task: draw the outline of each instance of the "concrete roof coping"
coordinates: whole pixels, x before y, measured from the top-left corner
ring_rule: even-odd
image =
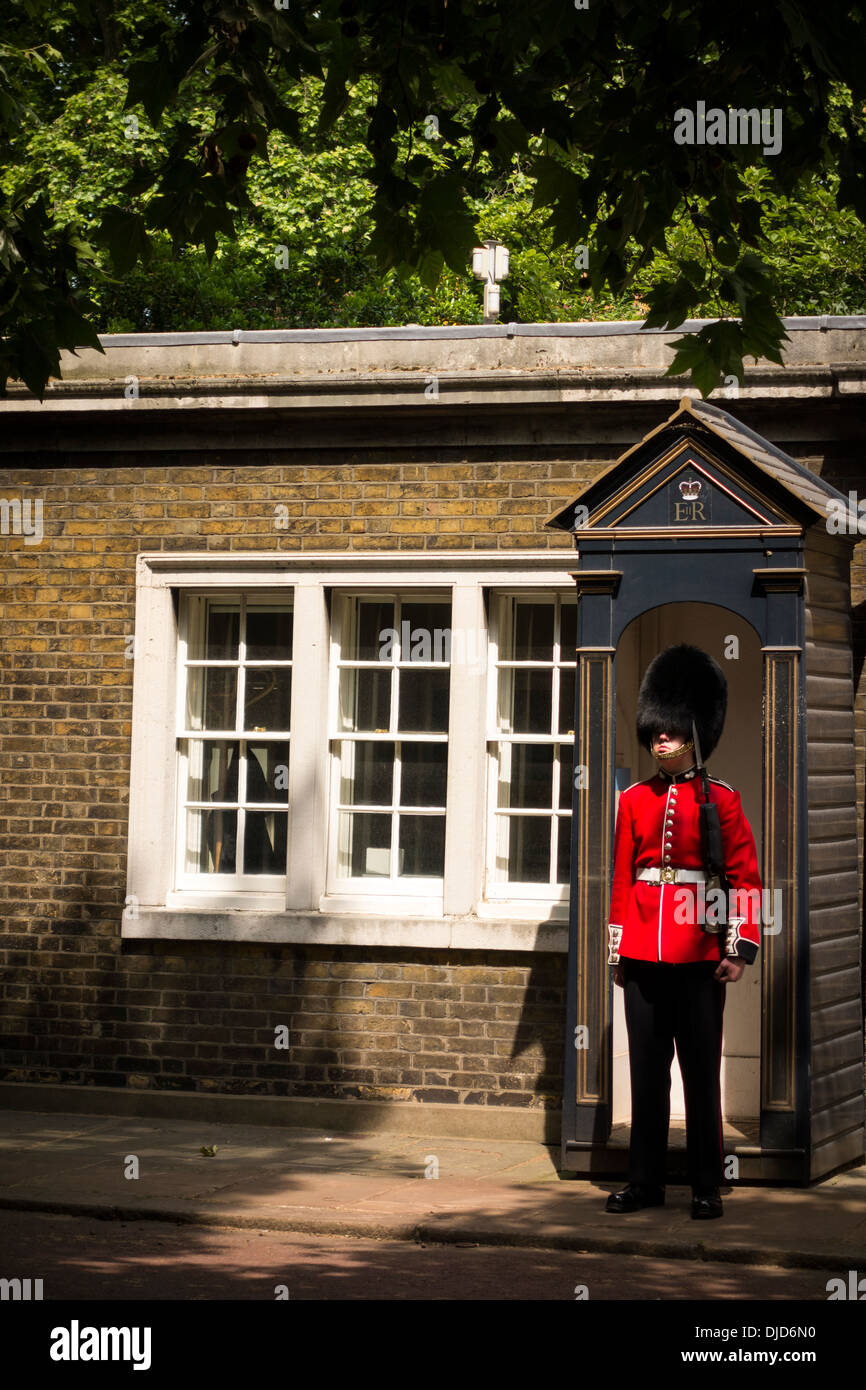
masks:
[[[266,330],[241,329],[194,332],[151,332],[99,335],[100,342],[106,347],[139,346],[156,347],[253,343],[331,342],[520,337],[592,337],[634,334],[669,334],[673,332],[696,332],[717,320],[711,319],[684,320],[677,328],[643,328],[644,320],[616,321],[585,321],[546,323],[506,323],[463,325],[431,325],[409,324],[403,326]],[[823,315],[782,318],[786,331],[808,331],[838,329],[866,329],[866,316]]]
[[[61,379],[51,381],[41,403],[19,383],[12,384],[0,413],[78,410],[129,410],[143,414],[170,409],[325,409],[431,409],[430,401],[456,409],[507,406],[512,409],[643,399],[678,399],[684,379],[667,377],[677,339],[715,320],[689,320],[673,330],[645,329],[641,320],[635,322],[418,326],[250,331],[240,329],[203,333],[139,333],[100,336],[101,352],[89,347],[61,353]],[[860,396],[866,388],[866,316],[826,316],[784,319],[789,336],[783,347],[784,367],[762,361],[747,366],[743,391],[753,398]]]

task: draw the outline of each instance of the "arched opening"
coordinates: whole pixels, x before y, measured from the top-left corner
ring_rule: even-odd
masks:
[[[630,622],[619,639],[615,660],[616,797],[626,786],[652,776],[657,764],[639,744],[635,730],[637,692],[643,672],[658,651],[676,642],[689,642],[709,652],[721,664],[728,682],[728,708],[723,736],[707,763],[709,772],[734,786],[741,794],[743,809],[755,835],[759,864],[762,860],[763,657],[760,638],[754,628],[740,615],[716,604],[678,601],[649,609]],[[750,1143],[758,1142],[760,1117],[761,987],[761,951],[757,960],[726,993],[722,1069],[722,1109],[725,1126]],[[627,1041],[622,990],[613,989],[612,1137],[627,1141],[631,1104]],[[671,1145],[677,1130],[684,1131],[685,1109],[679,1065],[675,1056],[671,1071]]]

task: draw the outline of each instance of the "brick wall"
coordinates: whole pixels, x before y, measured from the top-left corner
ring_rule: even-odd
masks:
[[[6,976],[17,958],[15,995],[7,995],[6,1079],[221,1092],[542,1107],[560,1104],[565,990],[564,958],[517,953],[424,951],[187,943],[126,943],[118,950],[92,934],[89,923],[68,952],[34,951],[30,932],[15,938],[16,949],[7,951]],[[275,1047],[275,1028],[288,1027],[290,1050]]]
[[[563,547],[569,539],[543,529],[543,520],[621,453],[620,447],[519,450],[499,445],[498,460],[440,447],[433,463],[422,450],[347,452],[339,467],[312,450],[234,454],[178,454],[154,468],[152,452],[119,456],[55,455],[59,467],[33,469],[28,454],[7,460],[1,495],[39,494],[44,500],[44,541],[37,547],[11,536],[0,547],[3,736],[0,763],[3,790],[0,985],[6,1039],[0,1076],[9,1079],[188,1090],[443,1101],[533,1107],[559,1106],[565,1022],[566,960],[562,955],[125,941],[119,939],[125,880],[132,672],[125,639],[133,632],[135,559],[139,549],[294,550]],[[861,680],[857,719],[859,807],[862,818],[866,683]],[[865,546],[858,547],[854,605],[866,600]],[[290,1027],[291,1051],[274,1049],[274,1027]],[[837,487],[856,486],[828,456]],[[804,449],[797,454],[818,472],[826,459]],[[288,507],[288,529],[274,527],[277,504]]]
[[[388,549],[568,545],[567,539],[542,529],[543,518],[580,488],[573,462],[395,464],[378,461],[334,467],[296,460],[277,464],[272,453],[241,468],[215,459],[192,466],[148,466],[153,455],[125,458],[115,466],[38,469],[7,469],[3,496],[38,495],[44,499],[44,542],[37,547],[9,537],[2,552],[3,739],[0,766],[4,789],[2,896],[4,925],[0,966],[5,1038],[0,1076],[8,1079],[217,1091],[543,1106],[559,1104],[565,1012],[565,959],[552,955],[120,941],[119,924],[124,902],[132,675],[125,639],[134,627],[135,560],[139,549]],[[290,1028],[290,1053],[274,1048],[274,1027],[282,1022]],[[276,505],[287,507],[288,529],[275,529]]]

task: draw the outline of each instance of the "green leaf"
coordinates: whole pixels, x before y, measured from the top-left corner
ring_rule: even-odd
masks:
[[[151,253],[143,214],[111,207],[105,213],[97,235],[101,243],[107,247],[113,265],[118,272],[125,273],[139,260],[146,261]]]
[[[58,345],[62,348],[72,351],[79,347],[88,347],[103,352],[95,327],[73,307],[66,305],[60,305],[55,309],[54,316],[55,333]]]
[[[541,206],[553,205],[561,201],[570,199],[579,205],[580,193],[579,181],[574,173],[551,157],[541,156],[534,162],[533,169],[535,187],[532,205],[532,212]]]
[[[440,279],[444,264],[444,257],[441,251],[429,251],[422,257],[418,269],[418,275],[421,282],[432,292],[436,287]]]
[[[170,68],[164,62],[144,60],[133,64],[128,72],[128,87],[124,110],[129,110],[138,105],[142,106],[151,124],[156,126],[172,98],[175,88],[175,81]]]
[[[334,55],[328,67],[322,95],[317,129],[320,134],[327,132],[347,109],[350,101],[350,91],[347,85],[350,72],[350,66],[345,53],[338,50]]]
[[[459,178],[451,173],[432,178],[422,189],[418,211],[417,228],[424,244],[441,253],[446,263],[455,271],[465,274],[475,240],[475,221],[463,200]]]
[[[679,263],[679,268],[691,285],[698,289],[703,287],[706,277],[706,267],[694,260],[690,259],[685,259]]]

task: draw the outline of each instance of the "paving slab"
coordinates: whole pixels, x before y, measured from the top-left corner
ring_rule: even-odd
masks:
[[[0,1110],[0,1207],[118,1218],[356,1237],[640,1254],[654,1257],[866,1271],[866,1166],[851,1169],[809,1189],[734,1187],[724,1194],[725,1216],[716,1222],[692,1222],[688,1187],[668,1186],[666,1206],[618,1217],[604,1211],[607,1194],[622,1183],[563,1178],[556,1169],[558,1150],[537,1143],[369,1134],[331,1135],[318,1130],[105,1116],[43,1114]],[[132,1153],[140,1159],[139,1179],[124,1178],[124,1161]],[[201,1145],[217,1145],[214,1156],[202,1156]]]

